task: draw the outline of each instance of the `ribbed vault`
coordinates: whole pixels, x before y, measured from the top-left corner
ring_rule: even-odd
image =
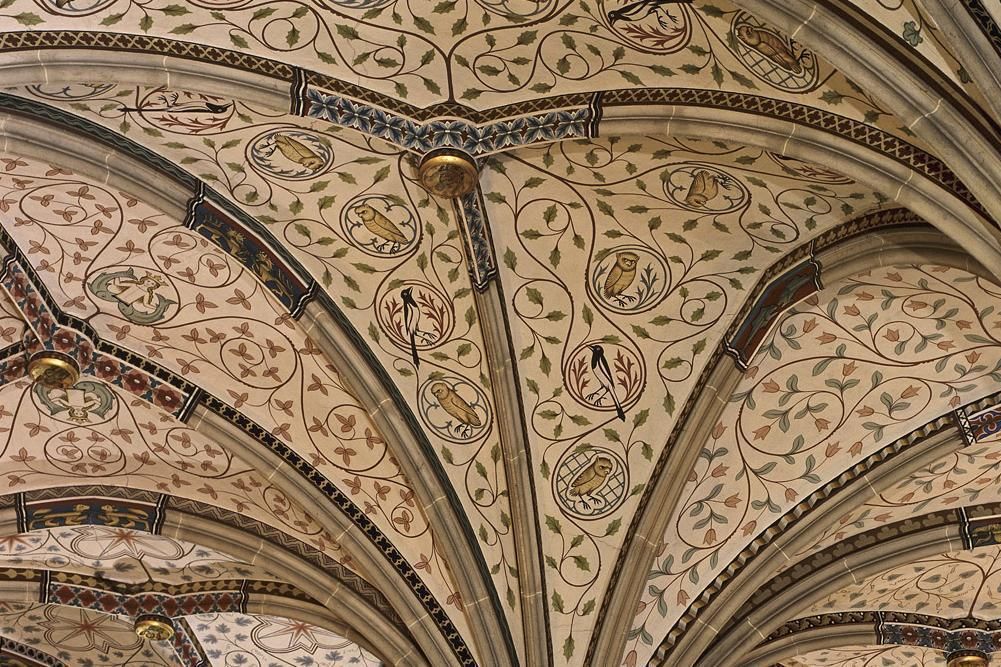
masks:
[[[961,648],[993,653],[998,497],[1001,274],[1001,36],[997,8],[977,0],[748,0],[696,3],[649,0],[465,0],[414,4],[394,0],[6,0],[0,3],[0,255],[0,654],[3,660],[49,665],[745,665],[943,665]],[[454,199],[434,193],[421,161],[440,148],[468,155],[479,173],[473,190]],[[71,387],[34,382],[27,366],[40,354],[59,354],[82,371]],[[141,612],[171,617],[177,634],[167,643],[137,638],[132,625]]]

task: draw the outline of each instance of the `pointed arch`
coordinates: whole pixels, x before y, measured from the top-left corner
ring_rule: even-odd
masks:
[[[816,51],[857,84],[872,94],[890,108],[950,166],[981,202],[991,218],[1001,221],[1001,197],[996,186],[1001,167],[999,131],[996,123],[982,113],[962,91],[939,70],[925,61],[918,52],[899,40],[851,0],[824,0],[814,3],[801,0],[738,0],[738,5]]]

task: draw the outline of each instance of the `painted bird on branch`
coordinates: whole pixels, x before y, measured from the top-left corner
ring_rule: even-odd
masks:
[[[620,421],[625,421],[625,414],[619,399],[615,391],[615,380],[605,356],[604,349],[601,345],[595,344],[589,346],[591,352],[590,367],[601,388],[591,394],[587,399],[599,404],[605,396],[610,396],[615,406],[616,414]]]
[[[407,336],[413,361],[415,368],[419,368],[420,361],[417,349],[417,338],[419,331],[418,325],[419,323],[420,312],[412,293],[412,287],[407,287],[401,291],[401,296],[403,304],[404,329]]]
[[[655,14],[662,27],[669,28],[676,26],[679,21],[667,10],[666,5],[679,4],[691,4],[692,0],[636,0],[636,1],[607,13],[607,17],[611,25],[619,21],[636,21],[644,19],[651,14]]]

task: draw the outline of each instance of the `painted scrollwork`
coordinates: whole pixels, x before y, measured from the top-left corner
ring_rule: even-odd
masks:
[[[885,444],[953,408],[994,391],[1001,368],[1001,342],[995,337],[997,314],[993,306],[998,288],[962,271],[934,266],[886,268],[856,276],[803,301],[780,319],[760,349],[689,474],[681,500],[649,577],[650,584],[631,634],[630,649],[641,661],[700,593],[754,537],[830,478]],[[876,512],[872,506],[861,519]]]
[[[879,203],[880,195],[864,192],[853,182],[844,183],[814,176],[808,165],[788,169],[760,151],[716,141],[610,137],[523,150],[487,162],[483,181],[508,298],[526,413],[530,415],[532,448],[547,487],[538,511],[548,539],[560,546],[546,562],[555,651],[570,665],[579,660],[581,648],[574,638],[590,625],[621,532],[680,407],[757,273],[782,253],[861,208]]]
[[[115,129],[151,139],[182,165],[189,166],[268,225],[356,322],[417,409],[421,386],[425,387],[427,433],[469,505],[475,531],[487,551],[504,600],[516,611],[519,598],[503,463],[492,425],[492,396],[482,390],[468,394],[466,387],[482,387],[486,371],[461,245],[448,208],[426,196],[406,154],[359,138],[275,119],[239,102],[223,125],[173,128],[169,137],[134,103],[176,90],[124,88],[86,101],[94,116]],[[420,501],[401,473],[389,447],[345,388],[338,373],[320,355],[318,349],[256,279],[274,267],[253,265],[255,277],[204,238],[121,194],[127,220],[105,239],[101,255],[85,255],[94,268],[133,266],[137,281],[147,269],[167,275],[182,304],[151,326],[138,327],[118,309],[119,300],[85,299],[77,305],[110,337],[205,387],[295,448],[355,501],[416,562],[439,599],[459,610],[463,602],[453,587]],[[433,376],[455,391],[477,416],[466,424],[444,419]],[[339,200],[326,188],[331,179],[358,186],[354,198]],[[411,330],[402,314],[402,291],[408,288],[417,307]],[[243,165],[249,150],[282,167]],[[244,247],[231,228],[217,230],[234,249]],[[203,109],[207,99],[182,95],[179,99]],[[276,135],[293,137],[309,150],[274,139]],[[75,283],[71,282],[64,300],[76,302]],[[78,233],[67,234],[67,248],[74,243]],[[183,132],[193,137],[192,141],[176,141]],[[279,518],[280,501],[272,508]]]

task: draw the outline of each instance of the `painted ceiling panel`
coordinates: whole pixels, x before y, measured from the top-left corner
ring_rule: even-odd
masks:
[[[0,29],[80,30],[156,36],[255,54],[361,85],[419,107],[454,100],[482,109],[550,96],[626,87],[688,87],[753,93],[797,102],[877,124],[894,133],[911,135],[891,114],[804,45],[795,42],[726,1],[671,6],[628,0],[569,1],[471,0],[403,5],[389,0],[338,0],[320,5],[294,0],[260,6],[243,0],[192,0],[180,3],[161,0],[137,4],[123,0],[44,0],[39,3],[14,0],[5,10]]]
[[[815,544],[801,552],[802,556],[821,550],[848,537],[919,514],[982,503],[1001,502],[1001,475],[998,462],[1001,457],[1001,434],[995,433],[946,456],[916,471],[877,496],[871,498],[854,510],[842,516],[820,536]],[[971,365],[979,363],[981,357],[974,351],[965,361]]]
[[[702,140],[612,137],[517,151],[489,162],[482,178],[486,198],[491,203],[492,232],[508,300],[534,459],[539,462],[539,520],[548,539],[561,546],[547,557],[547,582],[556,654],[569,664],[576,664],[594,621],[594,602],[600,599],[622,540],[621,526],[628,522],[677,413],[762,269],[815,235],[882,201],[881,196],[832,171],[742,146]],[[610,392],[592,367],[595,353],[604,356],[615,384]],[[591,469],[597,471],[593,487],[580,482]]]
[[[375,426],[313,342],[270,293],[246,269],[201,236],[131,196],[113,191],[90,179],[23,158],[14,158],[16,166],[0,176],[4,196],[19,213],[11,233],[63,311],[88,322],[102,338],[146,357],[207,390],[289,444],[363,506],[375,522],[396,539],[412,562],[424,562],[428,583],[441,599],[455,599],[447,568],[437,550],[423,510]],[[461,618],[457,600],[452,611]]]
[[[47,569],[93,575],[106,579],[130,583],[160,582],[165,583],[181,583],[230,579],[279,580],[276,576],[257,566],[240,561],[220,552],[169,537],[109,526],[67,526],[0,537],[0,567]]]
[[[310,624],[279,617],[225,613],[190,616],[185,619],[210,661],[210,667],[228,667],[235,665],[250,667],[381,667],[382,663],[378,658],[354,643],[331,632]]]
[[[0,92],[1,129],[43,150],[47,140],[109,152],[78,156],[88,175],[15,153],[6,142],[0,157],[0,241],[9,255],[0,283],[0,510],[24,532],[31,516],[100,484],[158,494],[164,516],[191,516],[190,500],[290,556],[359,568],[345,544],[364,532],[365,577],[390,588],[358,587],[360,619],[338,610],[337,591],[301,591],[264,568],[185,542],[109,526],[68,526],[0,536],[0,569],[70,596],[161,588],[205,589],[250,578],[248,596],[178,622],[180,653],[136,639],[129,616],[13,599],[0,601],[0,636],[50,651],[67,665],[172,667],[205,657],[198,667],[307,667],[382,664],[365,646],[406,660],[454,653],[459,664],[518,663],[553,667],[672,661],[666,645],[702,622],[720,628],[714,651],[728,639],[708,597],[740,571],[749,544],[825,483],[921,424],[995,391],[1001,375],[1001,290],[967,272],[932,265],[874,269],[821,289],[816,247],[887,224],[925,249],[984,240],[976,255],[988,270],[1001,264],[977,217],[949,196],[941,200],[940,235],[884,208],[911,202],[928,212],[939,185],[979,213],[994,206],[993,126],[972,111],[985,100],[955,56],[970,51],[944,39],[925,0],[819,0],[814,10],[850,15],[852,1],[887,33],[845,19],[858,40],[815,45],[860,78],[886,66],[914,85],[864,91],[812,48],[756,19],[743,6],[792,18],[805,3],[656,0],[0,0],[0,68],[25,85]],[[876,608],[997,619],[1000,546],[903,565],[828,597],[808,613]],[[830,526],[806,553],[911,514],[1000,499],[1001,437],[995,434],[916,472]],[[441,144],[467,147],[478,157],[480,191],[462,200],[435,199],[422,187],[418,159]],[[942,666],[942,653],[908,646],[842,646],[784,660],[784,667]],[[819,154],[830,139],[832,164],[854,164],[901,181],[887,194],[828,167],[723,140],[755,128],[722,125],[733,113],[769,119],[755,142]],[[64,389],[29,383],[23,361],[46,347],[81,359],[81,381]],[[136,158],[141,191],[190,197],[183,220],[106,183],[133,183],[104,169]],[[695,467],[656,475],[681,497],[676,508],[647,505],[651,474],[680,455],[666,447],[691,447]],[[321,596],[343,633],[264,613],[275,589],[306,618],[324,624],[326,610],[303,611]],[[672,134],[675,109],[701,106],[721,135],[690,139]],[[718,420],[700,412],[733,364],[748,368]],[[663,136],[605,136],[632,116]],[[643,526],[657,512],[670,526],[655,546]],[[138,87],[133,52],[159,69]],[[618,599],[646,575],[640,599]],[[593,633],[632,620],[627,633]]]
[[[942,653],[938,650],[920,647],[904,646],[863,646],[859,645],[813,651],[794,658],[784,659],[781,663],[783,667],[945,667],[946,661]]]
[[[0,635],[26,645],[43,647],[45,652],[59,659],[68,667],[183,667],[171,650],[139,638],[135,634],[130,620],[101,612],[52,604],[41,604],[0,614]]]
[[[991,373],[1001,368],[1001,342],[994,337],[996,287],[987,287],[971,274],[943,267],[925,266],[873,270],[831,286],[792,309],[778,321],[742,380],[691,473],[653,569],[628,648],[644,660],[694,599],[752,539],[815,489],[870,453],[944,412],[997,390]],[[963,363],[971,352],[980,355],[976,367]]]
[[[892,568],[836,592],[819,601],[801,615],[806,616],[832,612],[857,610],[900,611],[946,618],[974,618],[988,620],[1001,619],[1001,546],[991,546],[926,558]]]
[[[87,408],[73,419],[68,416],[67,399],[60,390],[43,390],[23,379],[0,387],[0,438],[4,475],[0,483],[6,493],[76,485],[84,482],[141,489],[184,497],[250,516],[314,546],[349,567],[355,567],[328,529],[320,524],[295,499],[289,498],[246,464],[155,407],[93,377],[84,377],[78,387]]]
[[[163,89],[81,85],[38,87],[21,91],[105,125],[153,149],[206,180],[263,222],[288,252],[318,280],[366,340],[390,378],[410,402],[464,506],[517,637],[520,633],[520,598],[507,489],[484,346],[452,202],[433,200],[417,183],[409,155],[385,143],[317,121],[259,109],[243,102]],[[211,390],[303,451],[304,455],[335,481],[373,513],[388,534],[413,542],[412,561],[426,563],[422,571],[439,580],[440,599],[459,604],[423,515],[408,499],[413,494],[381,438],[310,341],[242,267],[175,222],[159,219],[154,226],[125,225],[94,265],[109,276],[131,262],[142,263],[157,275],[170,275],[175,292],[163,291],[170,302],[160,320],[143,328],[123,322],[118,300],[81,299],[81,312],[105,312],[91,321],[122,345],[146,355]],[[253,320],[252,330],[269,329],[268,340],[280,341],[280,354],[242,335],[212,339]],[[413,347],[405,331],[407,310],[404,294],[413,299],[418,318]],[[454,416],[443,404],[454,394],[468,405],[473,416]],[[117,250],[130,242],[149,250],[141,254]],[[168,246],[178,235],[193,247]],[[342,406],[331,413],[329,403],[335,395]],[[232,354],[245,346],[244,359]],[[242,389],[213,390],[240,384]],[[225,110],[206,110],[206,103]]]

